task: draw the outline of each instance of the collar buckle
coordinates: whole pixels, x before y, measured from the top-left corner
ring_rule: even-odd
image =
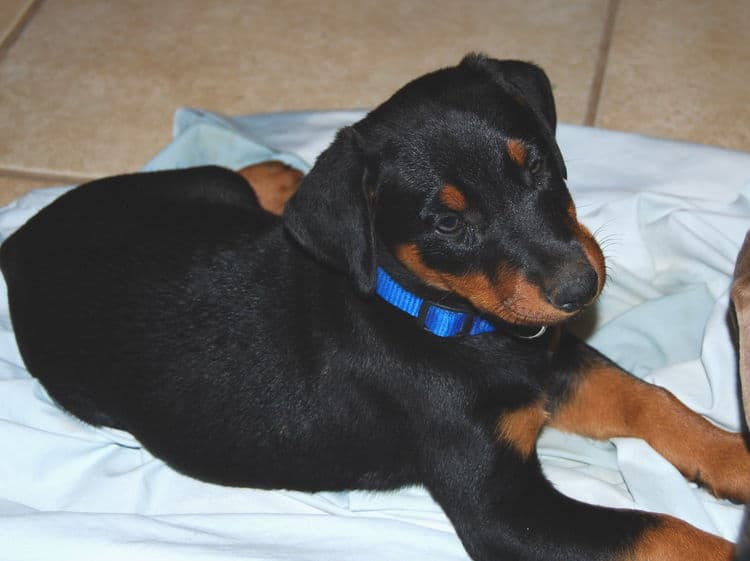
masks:
[[[516,334],[517,338],[529,340],[536,339],[540,337],[545,334],[547,330],[547,326],[540,326],[538,331],[528,335],[524,334]]]
[[[435,329],[428,325],[428,315],[431,310],[435,313],[449,313],[459,315],[463,315],[463,317],[460,329],[440,335],[446,337],[463,337],[470,334],[474,325],[475,319],[475,315],[467,310],[449,307],[444,305],[437,305],[430,301],[426,300],[421,301],[416,318],[421,329],[429,332],[435,334]]]

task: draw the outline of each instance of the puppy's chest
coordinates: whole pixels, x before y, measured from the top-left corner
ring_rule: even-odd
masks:
[[[544,351],[542,345],[519,345],[501,343],[495,344],[490,340],[479,345],[471,344],[462,344],[453,349],[445,348],[433,353],[426,365],[425,377],[436,382],[430,391],[444,393],[443,397],[449,400],[452,395],[455,399],[454,404],[458,410],[462,410],[472,416],[477,412],[485,411],[479,415],[492,414],[488,409],[493,411],[516,406],[543,398],[553,383],[554,377],[549,354]]]

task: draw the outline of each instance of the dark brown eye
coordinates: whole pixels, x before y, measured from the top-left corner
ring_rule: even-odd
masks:
[[[533,159],[529,164],[529,165],[528,169],[531,174],[536,174],[540,172],[542,168],[542,163],[541,159]]]
[[[447,214],[439,217],[438,218],[435,225],[435,230],[440,234],[450,236],[460,233],[463,228],[463,221],[457,214]]]

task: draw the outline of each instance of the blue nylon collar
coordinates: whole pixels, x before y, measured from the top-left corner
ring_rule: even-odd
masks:
[[[382,268],[378,266],[375,291],[384,300],[397,308],[418,319],[424,329],[440,337],[451,337],[467,335],[476,335],[497,331],[497,326],[485,319],[469,312],[449,308],[433,303],[415,295],[401,286]],[[546,326],[529,335],[519,334],[514,334],[522,338],[531,339],[541,336],[546,330]]]

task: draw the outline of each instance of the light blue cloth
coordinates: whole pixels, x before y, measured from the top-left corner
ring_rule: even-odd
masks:
[[[467,557],[445,516],[421,487],[389,493],[305,493],[225,488],[199,482],[180,475],[149,455],[125,432],[88,427],[59,410],[24,368],[10,328],[4,284],[0,283],[0,558],[14,561],[60,559],[156,560],[331,561],[408,559],[438,561],[466,561]],[[736,254],[750,222],[750,155],[705,147],[574,126],[560,126],[559,137],[581,219],[602,239],[610,277],[600,302],[577,328],[592,331],[591,342],[633,372],[669,389],[694,408],[723,426],[737,428],[736,364],[726,321],[727,292]],[[561,491],[586,501],[620,507],[644,508],[669,513],[733,540],[742,510],[695,487],[643,442],[627,438],[603,444],[549,430],[544,433],[539,446],[545,471]],[[236,169],[272,157],[305,171],[339,128],[358,119],[363,112],[288,113],[231,119],[201,111],[185,109],[175,115],[175,140],[145,166],[150,170],[215,163]],[[4,238],[65,188],[34,191],[0,211],[0,237]]]
[[[180,168],[211,164],[220,165],[236,170],[262,161],[279,160],[302,171],[308,171],[318,154],[332,142],[337,130],[358,120],[365,114],[361,111],[341,111],[306,113],[281,113],[229,118],[213,113],[192,109],[180,109],[175,113],[174,140],[142,169],[146,171]]]

